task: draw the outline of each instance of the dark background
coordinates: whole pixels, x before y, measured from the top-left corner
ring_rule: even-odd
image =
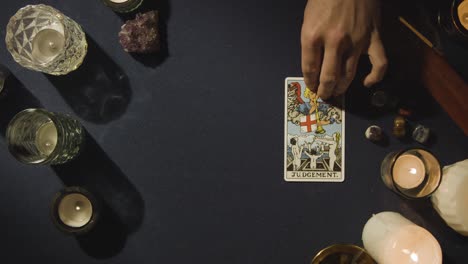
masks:
[[[12,71],[17,80],[11,79],[7,92],[0,101],[0,123],[3,130],[13,114],[27,107],[41,106],[51,111],[68,113],[80,119],[89,133],[88,147],[80,158],[69,164],[54,167],[22,165],[9,154],[4,138],[0,139],[0,258],[2,263],[150,263],[308,263],[318,250],[334,243],[350,243],[361,245],[362,228],[371,215],[383,211],[396,211],[429,230],[441,243],[446,263],[465,263],[468,256],[468,240],[447,227],[428,201],[406,201],[386,189],[379,177],[380,161],[391,151],[419,144],[412,142],[401,142],[392,137],[387,148],[372,144],[364,138],[364,131],[371,124],[381,125],[387,133],[391,131],[393,114],[371,114],[366,99],[369,93],[360,83],[369,65],[362,64],[360,75],[348,92],[346,124],[346,179],[344,183],[287,183],[283,181],[284,79],[289,76],[300,76],[300,29],[305,1],[232,1],[204,0],[197,1],[161,0],[154,3],[161,11],[164,42],[162,54],[155,56],[132,56],[124,52],[116,39],[123,19],[97,0],[46,0],[41,2],[52,5],[82,25],[88,36],[90,47],[85,63],[75,72],[65,77],[53,77],[24,69],[14,62],[1,41],[0,61]],[[385,83],[388,89],[405,92],[404,100],[417,114],[417,121],[431,128],[435,134],[428,148],[446,165],[468,158],[468,141],[462,132],[427,94],[394,66],[390,57],[391,69]],[[92,234],[78,238],[65,235],[55,228],[50,218],[49,209],[53,196],[65,185],[82,185],[95,192],[106,202],[105,219]],[[3,1],[0,11],[0,31],[3,40],[8,20],[20,7],[40,1]],[[459,44],[449,41],[448,57],[461,73],[466,68],[467,52]],[[405,43],[394,44],[389,49],[399,50]]]

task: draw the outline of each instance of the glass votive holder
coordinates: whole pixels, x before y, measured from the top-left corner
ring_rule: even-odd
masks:
[[[87,52],[87,44],[85,34],[82,29],[77,23],[54,8],[49,6],[40,4],[41,5],[29,5],[20,9],[8,22],[6,36],[6,42],[7,48],[16,62],[29,69],[55,75],[63,75],[78,68],[82,63]]]
[[[114,11],[117,12],[122,13],[126,13],[131,12],[135,10],[139,7],[140,7],[144,0],[103,0],[104,3]]]
[[[6,135],[8,146],[11,153],[15,158],[21,162],[28,164],[42,164],[51,165],[64,163],[76,157],[79,153],[84,141],[84,130],[81,124],[76,120],[64,114],[49,112],[43,109],[26,109],[15,115],[8,125]]]
[[[99,217],[100,207],[98,200],[90,192],[83,188],[79,187],[67,187],[56,194],[52,202],[51,213],[52,220],[58,229],[69,234],[82,234],[91,230],[95,225]]]
[[[337,244],[333,245],[321,250],[312,260],[311,264],[377,264],[368,253],[362,248],[355,245],[345,244]]]
[[[382,264],[401,264],[405,263],[412,264],[442,264],[442,250],[436,238],[427,230],[415,224],[396,212],[382,212],[372,216],[363,227],[362,238],[364,247],[377,263]]]
[[[442,173],[440,165],[438,161],[429,151],[423,149],[415,148],[405,150],[392,152],[385,157],[381,165],[381,177],[384,183],[387,187],[403,197],[413,199],[429,197],[440,185]]]

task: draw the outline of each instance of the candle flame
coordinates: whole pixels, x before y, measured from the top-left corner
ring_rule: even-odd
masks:
[[[80,206],[76,206],[75,208],[77,211],[81,210],[81,207]]]
[[[414,168],[412,168],[408,171],[412,174],[415,175],[417,172],[418,171]]]
[[[48,44],[51,49],[54,50],[56,49],[56,46],[54,42],[50,41]]]

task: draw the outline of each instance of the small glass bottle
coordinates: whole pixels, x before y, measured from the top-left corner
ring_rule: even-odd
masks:
[[[131,12],[135,10],[139,7],[140,7],[143,2],[143,0],[103,0],[104,3],[114,11],[120,13],[126,13]]]
[[[84,129],[78,121],[64,114],[49,112],[43,109],[26,109],[15,115],[8,125],[6,135],[8,146],[11,153],[15,158],[21,162],[28,164],[40,164],[51,165],[64,163],[76,157],[79,153],[84,141]]]
[[[82,29],[77,23],[54,8],[49,6],[40,4],[41,5],[29,5],[20,9],[10,20],[7,26],[6,41],[7,48],[16,62],[29,69],[55,75],[64,75],[78,68],[82,63],[87,52],[87,44],[85,34]]]

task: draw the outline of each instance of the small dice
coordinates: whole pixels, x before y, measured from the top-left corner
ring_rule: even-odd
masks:
[[[406,133],[406,123],[405,119],[401,116],[397,116],[394,120],[393,133],[394,136],[398,138],[402,138],[405,137]]]

